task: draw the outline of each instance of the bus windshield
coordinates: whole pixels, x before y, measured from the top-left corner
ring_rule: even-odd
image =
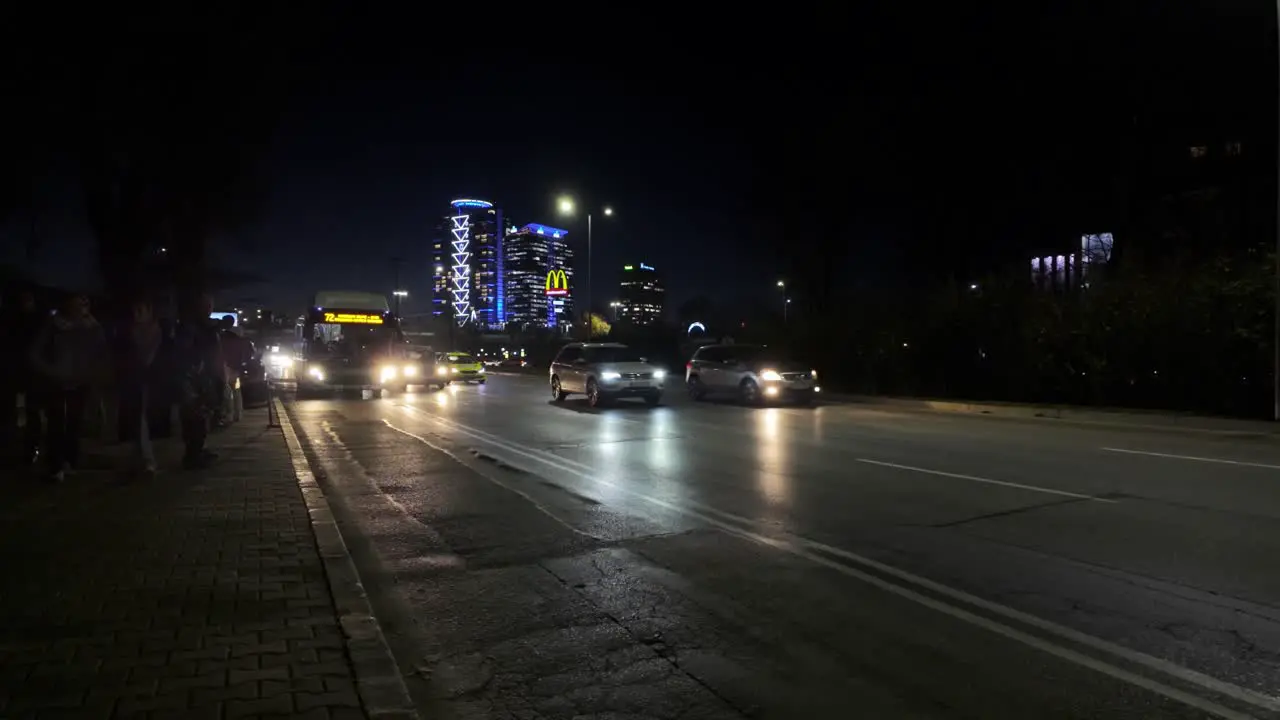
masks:
[[[346,358],[356,358],[372,354],[381,354],[393,350],[399,343],[398,333],[393,326],[380,325],[327,323],[315,323],[311,345],[320,354]]]

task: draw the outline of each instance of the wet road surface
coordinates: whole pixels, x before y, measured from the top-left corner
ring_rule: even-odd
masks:
[[[1241,436],[1155,432],[873,410],[851,406],[759,409],[689,401],[673,388],[659,409],[630,402],[597,411],[574,399],[554,405],[541,377],[494,375],[487,384],[371,400],[308,400],[291,403],[290,416],[335,509],[401,666],[425,711],[444,718],[738,718],[742,717],[1017,718],[1280,717],[1280,442]]]

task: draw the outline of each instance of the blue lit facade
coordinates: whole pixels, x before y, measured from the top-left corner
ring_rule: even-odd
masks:
[[[567,231],[538,223],[531,223],[519,228],[510,227],[504,239],[505,296],[506,321],[524,326],[540,326],[557,327],[572,322],[573,304],[573,252],[567,241]],[[548,296],[548,275],[564,271],[569,291],[566,295]]]
[[[432,246],[433,294],[433,316],[450,319],[457,327],[471,327],[479,331],[501,329],[505,326],[505,283],[501,242],[502,212],[486,200],[464,198],[452,201],[449,215],[444,218]]]

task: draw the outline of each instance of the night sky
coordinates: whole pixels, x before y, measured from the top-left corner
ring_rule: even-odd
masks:
[[[275,138],[264,163],[271,193],[261,219],[221,242],[221,261],[268,277],[271,283],[228,293],[228,303],[252,299],[280,309],[297,309],[316,288],[392,289],[392,256],[405,257],[402,284],[411,292],[407,313],[429,298],[429,241],[452,196],[475,196],[501,204],[511,220],[558,225],[585,241],[585,221],[556,217],[555,198],[563,192],[617,214],[596,224],[594,285],[597,305],[608,301],[623,262],[643,261],[663,269],[674,304],[702,292],[725,302],[767,295],[778,276],[801,276],[815,261],[834,262],[846,270],[851,285],[966,272],[1089,223],[1095,196],[1125,159],[1135,126],[1230,128],[1258,148],[1274,154],[1276,79],[1274,9],[1264,3],[1099,4],[1107,13],[1079,7],[936,11],[873,3],[833,15],[758,19],[699,28],[637,21],[591,36],[590,27],[543,36],[472,24],[466,33],[345,10],[316,17],[310,32],[290,38],[289,77]],[[7,258],[32,265],[39,279],[87,287],[95,282],[87,231],[78,218],[73,182],[56,174],[45,186],[38,231],[46,240],[29,264],[20,251],[31,222],[23,218],[5,227]],[[830,234],[846,249],[843,256],[822,261],[799,252],[816,232]]]

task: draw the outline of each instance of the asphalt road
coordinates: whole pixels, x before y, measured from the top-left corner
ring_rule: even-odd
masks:
[[[1146,431],[872,410],[851,406],[758,409],[687,401],[675,387],[656,410],[635,402],[595,411],[576,399],[553,405],[542,377],[493,375],[488,384],[374,400],[311,400],[292,403],[290,413],[340,519],[411,690],[432,717],[459,718],[1103,718],[1280,717],[1280,441],[1239,436]]]

